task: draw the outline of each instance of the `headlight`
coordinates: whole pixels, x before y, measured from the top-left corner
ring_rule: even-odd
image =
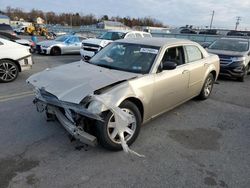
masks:
[[[99,114],[104,111],[107,110],[107,109],[104,104],[99,101],[95,101],[95,100],[93,101],[89,104],[88,109],[89,111],[95,114]]]
[[[234,62],[243,61],[243,62],[247,59],[244,57],[234,57],[230,59]]]

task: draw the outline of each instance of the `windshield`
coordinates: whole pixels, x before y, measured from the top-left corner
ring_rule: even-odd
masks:
[[[100,39],[111,40],[116,40],[124,38],[124,37],[126,33],[120,32],[105,32],[105,33],[101,35],[98,37],[96,37]]]
[[[210,49],[221,50],[230,51],[234,51],[241,52],[248,51],[249,46],[249,42],[248,41],[240,40],[234,39],[236,40],[229,39],[231,40],[225,39],[221,39],[219,40],[218,40],[211,44],[208,48]]]
[[[122,43],[112,43],[106,47],[96,54],[89,62],[90,63],[100,66],[112,69],[120,70],[130,72],[144,74],[149,73],[149,72],[154,61],[157,55],[159,48],[159,47],[143,45],[136,44]]]
[[[62,35],[64,36],[60,36],[55,39],[55,41],[63,42],[69,38],[69,35]]]

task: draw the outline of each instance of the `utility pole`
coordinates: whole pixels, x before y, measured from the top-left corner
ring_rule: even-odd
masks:
[[[236,18],[236,24],[235,29],[236,31],[241,20],[241,18],[242,17],[238,16]]]
[[[212,26],[215,12],[213,9],[212,14],[210,25],[210,31],[212,28]]]

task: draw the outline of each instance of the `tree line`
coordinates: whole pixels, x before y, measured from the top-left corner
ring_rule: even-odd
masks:
[[[88,25],[92,25],[105,20],[116,21],[122,22],[125,25],[129,27],[138,26],[146,26],[163,27],[164,25],[159,21],[153,18],[149,17],[140,18],[122,17],[116,16],[115,18],[114,16],[110,17],[107,15],[103,15],[102,17],[98,18],[93,14],[86,14],[86,15],[79,13],[56,13],[52,11],[47,12],[41,11],[43,10],[32,9],[31,11],[27,12],[24,11],[20,8],[18,8],[6,7],[6,9],[1,11],[2,12],[11,18],[11,20],[15,20],[17,21],[21,19],[23,19],[26,21],[30,22],[34,22],[37,17],[40,17],[45,20],[45,23],[50,24],[56,24],[74,26]]]

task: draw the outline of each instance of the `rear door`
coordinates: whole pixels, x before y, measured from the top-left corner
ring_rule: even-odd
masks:
[[[177,105],[181,103],[187,98],[187,94],[189,81],[189,75],[190,77],[188,66],[186,63],[184,50],[182,46],[178,46],[174,47],[167,48],[164,55],[162,59],[162,62],[167,61],[173,61],[177,63],[177,65],[176,69],[172,70],[164,70],[160,72],[155,74],[155,83],[153,101],[151,113],[155,115],[157,115],[167,110],[172,108]]]
[[[205,72],[207,68],[206,57],[205,59],[202,53],[198,47],[194,45],[185,45],[184,47],[187,59],[187,67],[190,72],[190,76],[188,88],[188,96],[189,98],[199,94],[203,85],[203,80]]]

